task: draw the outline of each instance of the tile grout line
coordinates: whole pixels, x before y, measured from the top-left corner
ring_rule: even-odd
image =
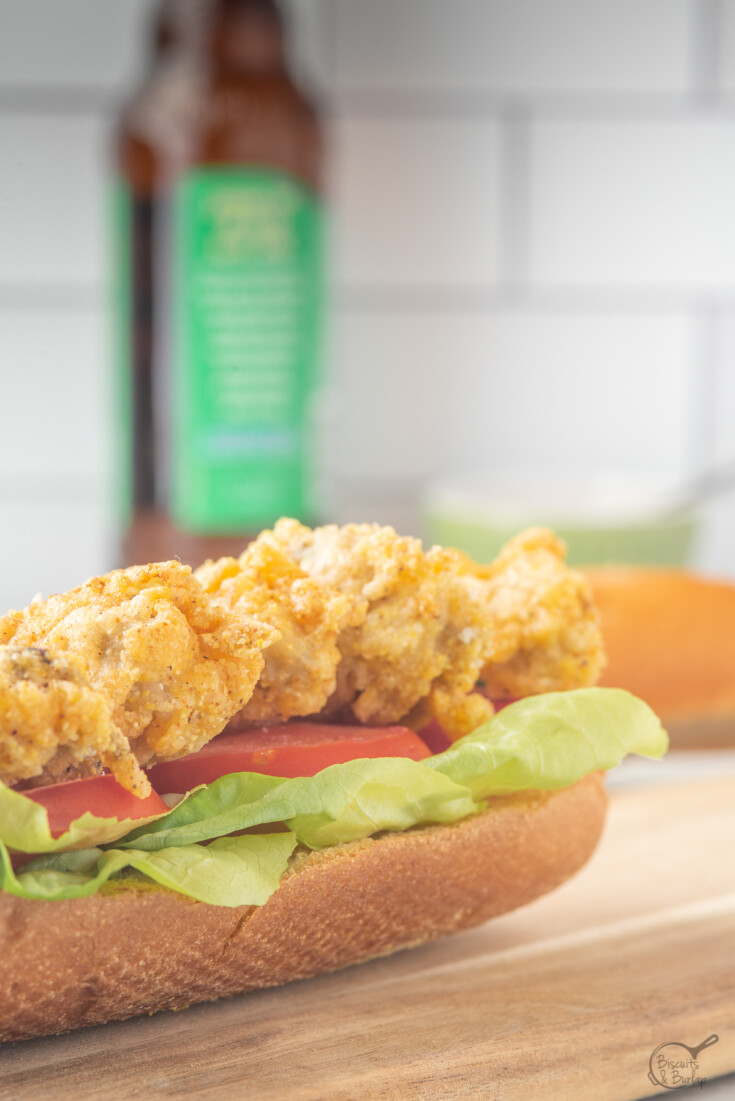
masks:
[[[695,477],[712,469],[716,463],[715,438],[718,363],[717,332],[720,313],[715,305],[699,309],[693,316],[693,346],[689,372],[690,414],[688,449],[689,455],[689,477]]]
[[[724,289],[720,292],[699,292],[694,287],[679,291],[656,287],[615,287],[591,290],[582,286],[559,288],[529,284],[522,286],[504,283],[493,286],[398,286],[394,285],[370,286],[346,285],[337,288],[335,301],[338,308],[360,312],[376,311],[389,313],[434,311],[468,313],[499,309],[521,312],[546,311],[588,314],[593,313],[670,313],[735,310],[735,290]]]
[[[735,287],[727,286],[700,290],[695,287],[668,288],[654,284],[636,286],[623,284],[591,288],[585,285],[555,286],[524,282],[527,259],[526,229],[509,226],[505,241],[499,241],[500,250],[510,251],[517,246],[516,258],[503,261],[501,281],[492,284],[442,283],[432,285],[416,283],[394,284],[385,282],[372,284],[344,283],[335,286],[336,308],[364,312],[434,311],[468,313],[499,309],[529,312],[534,310],[579,313],[656,313],[687,312],[691,314],[735,312]],[[92,283],[71,287],[67,284],[51,282],[31,283],[0,281],[0,312],[59,312],[63,313],[104,312],[107,300],[104,289]],[[521,186],[510,202],[516,206],[508,220],[522,220],[524,199]],[[515,176],[508,170],[511,179],[504,186],[512,187]]]
[[[402,90],[361,89],[337,92],[326,89],[325,114],[330,117],[394,121],[460,119],[469,121],[490,118],[513,118],[521,112],[533,113],[542,120],[649,121],[694,118],[704,115],[729,121],[735,116],[735,93],[721,91],[716,87],[717,49],[717,24],[713,21],[713,29],[697,31],[692,49],[690,90],[656,94],[623,91],[612,93],[580,90],[571,92],[537,89],[527,93],[428,89]],[[0,115],[72,117],[93,114],[105,119],[119,110],[121,91],[97,87],[13,86],[0,83]],[[337,51],[332,30],[327,46],[329,54]],[[718,0],[700,0],[715,5]],[[330,59],[330,69],[336,64]]]
[[[0,504],[4,506],[11,505],[33,505],[62,502],[66,504],[91,505],[98,508],[104,499],[104,486],[92,478],[72,475],[52,480],[44,473],[33,474],[28,472],[11,477],[0,477]]]
[[[375,121],[454,120],[471,121],[512,116],[521,111],[532,113],[541,121],[651,122],[693,119],[704,117],[731,121],[735,112],[735,94],[712,90],[712,95],[696,96],[690,91],[649,95],[634,92],[614,94],[579,91],[572,93],[539,90],[529,93],[438,92],[424,89],[413,92],[359,91],[339,93],[331,102],[331,112],[336,117]]]
[[[60,282],[14,283],[0,280],[0,311],[44,311],[68,313],[78,313],[87,312],[104,313],[109,298],[105,289],[94,284],[82,284],[75,286]]]

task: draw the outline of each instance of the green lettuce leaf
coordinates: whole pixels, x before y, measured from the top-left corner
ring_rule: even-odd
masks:
[[[248,773],[231,774],[193,792],[188,800],[172,810],[166,817],[134,830],[119,846],[153,851],[176,845],[187,845],[267,823],[283,823],[296,834],[298,841],[314,849],[363,838],[384,830],[403,830],[419,823],[456,821],[479,809],[469,792],[447,776],[426,769],[422,763],[403,758],[360,759],[326,768],[315,776],[287,780]]]
[[[456,822],[478,810],[482,799],[518,790],[566,788],[590,772],[615,767],[628,752],[657,758],[667,750],[668,737],[649,707],[625,691],[614,689],[584,689],[527,698],[511,705],[443,753],[418,762],[402,758],[363,759],[331,766],[313,777],[286,779],[251,773],[234,773],[194,790],[171,811],[149,820],[123,823],[86,814],[73,822],[64,837],[51,838],[45,809],[29,799],[0,785],[0,889],[21,897],[51,899],[83,897],[97,890],[112,876],[130,867],[163,885],[214,905],[262,904],[276,888],[296,843],[315,849],[359,839],[386,830],[404,830],[418,824]],[[25,852],[45,853],[13,873],[6,846]],[[268,824],[288,827],[288,832],[227,836]]]
[[[656,715],[643,701],[621,689],[591,688],[528,697],[506,707],[475,731],[461,739],[443,753],[427,759],[423,765],[449,776],[456,783],[469,789],[476,800],[533,788],[547,790],[569,787],[588,773],[613,768],[629,753],[653,757],[661,757],[668,749],[668,737]]]
[[[164,816],[169,812],[144,819],[99,818],[88,812],[73,821],[65,833],[55,839],[50,832],[46,808],[21,793],[10,789],[0,782],[0,841],[10,848],[25,853],[49,853],[88,848],[112,842],[128,834],[132,828]]]
[[[92,848],[63,854],[49,854],[29,862],[16,873],[12,869],[6,847],[0,844],[0,888],[8,893],[24,898],[52,900],[79,898],[95,893],[110,877],[126,868],[133,868],[161,885],[209,904],[230,907],[245,905],[263,905],[277,888],[297,840],[292,832],[219,838],[207,846],[194,844],[152,853],[130,850]]]

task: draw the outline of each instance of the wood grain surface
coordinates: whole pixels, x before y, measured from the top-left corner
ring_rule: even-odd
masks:
[[[303,1099],[307,1101],[458,1098],[507,1099],[544,1097],[617,1101],[671,1093],[648,1080],[649,1058],[658,1045],[674,1040],[694,1048],[714,1032],[720,1040],[700,1053],[698,1076],[709,1078],[735,1070],[735,778],[615,793],[604,840],[591,864],[555,894],[481,928],[414,951],[304,983],[65,1036],[7,1045],[0,1052],[0,1097],[9,1101],[195,1098]]]

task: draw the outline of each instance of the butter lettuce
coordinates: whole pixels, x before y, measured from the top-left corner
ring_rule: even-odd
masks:
[[[251,773],[234,773],[193,791],[170,812],[134,825],[84,814],[61,839],[51,839],[45,810],[22,794],[0,787],[0,889],[22,897],[52,899],[83,897],[98,890],[110,877],[129,867],[166,887],[216,905],[262,904],[276,888],[296,843],[315,849],[363,838],[385,830],[404,830],[416,825],[458,821],[477,811],[487,797],[535,788],[551,790],[570,786],[591,771],[611,769],[629,752],[657,758],[667,750],[668,738],[652,710],[629,693],[615,689],[587,689],[530,697],[509,706],[441,754],[417,762],[403,758],[363,759],[328,767],[313,777],[286,779]],[[20,851],[46,853],[13,873],[6,846]],[[282,832],[230,837],[240,831],[271,824]]]
[[[46,808],[19,792],[12,790],[0,782],[0,842],[12,849],[26,853],[52,853],[85,848],[112,842],[128,834],[134,826],[140,826],[142,822],[151,822],[162,815],[154,816],[148,819],[120,820],[116,818],[101,818],[87,812],[71,823],[67,831],[55,839],[50,832]]]
[[[361,759],[327,767],[315,776],[287,780],[247,773],[231,774],[193,792],[189,799],[161,819],[133,831],[119,846],[150,850],[186,844],[269,823],[284,823],[302,843],[314,849],[362,838],[384,830],[402,830],[421,823],[458,821],[479,808],[466,788],[455,783],[451,777],[424,768],[424,763],[402,758]]]
[[[476,799],[530,789],[550,790],[568,787],[589,773],[614,767],[629,753],[658,758],[668,749],[668,737],[655,713],[641,700],[621,689],[590,688],[528,697],[506,707],[475,731],[461,739],[446,751],[424,761],[426,766],[451,777],[455,782],[468,788]]]
[[[153,853],[113,849],[105,851],[99,848],[43,856],[30,862],[14,874],[5,846],[0,844],[0,887],[8,893],[25,898],[54,900],[85,897],[96,892],[111,876],[128,868],[134,869],[161,885],[198,900],[221,906],[262,905],[277,888],[296,844],[295,836],[289,832],[220,838],[206,846],[194,844]]]
[[[479,808],[467,790],[447,777],[423,768],[420,763],[405,759],[386,758],[351,762],[325,769],[315,777],[287,780],[246,773],[232,774],[200,788],[168,814],[136,830],[110,848],[97,846],[81,851],[45,855],[30,861],[14,875],[6,847],[0,843],[0,889],[22,897],[50,900],[84,897],[95,892],[113,875],[129,867],[174,890],[214,905],[233,906],[264,903],[276,888],[298,841],[313,849],[360,838],[388,829],[401,830],[420,823],[457,821]],[[265,824],[286,824],[288,832],[226,836],[234,832]]]

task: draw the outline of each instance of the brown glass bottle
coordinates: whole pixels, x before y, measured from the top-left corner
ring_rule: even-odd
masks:
[[[315,109],[295,85],[286,68],[283,20],[274,0],[164,0],[153,27],[154,56],[149,76],[123,112],[115,147],[120,182],[120,339],[123,377],[121,419],[127,426],[120,482],[126,484],[122,557],[126,564],[171,558],[197,564],[207,557],[240,552],[248,537],[287,510],[313,521],[313,498],[304,461],[319,354],[321,133]]]

